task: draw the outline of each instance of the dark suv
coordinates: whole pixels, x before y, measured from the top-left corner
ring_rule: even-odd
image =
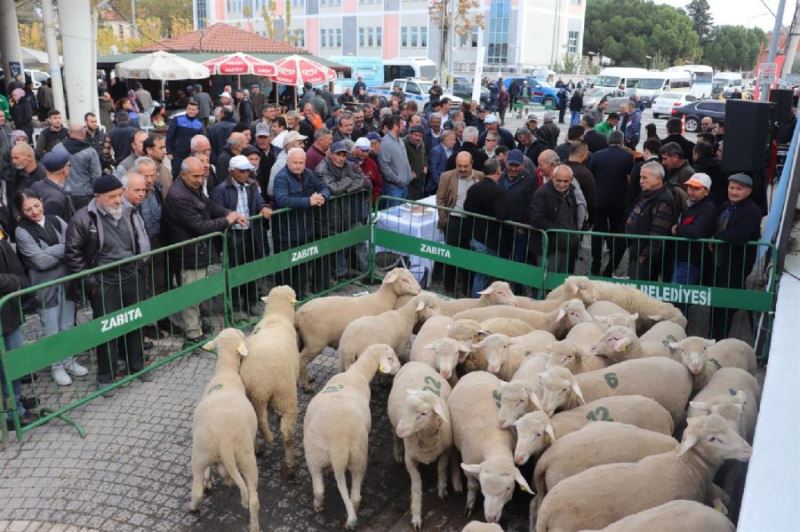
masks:
[[[685,128],[687,132],[695,133],[700,130],[700,122],[705,117],[710,117],[716,122],[725,118],[725,102],[717,100],[698,100],[679,107],[672,110],[672,116],[685,117]]]

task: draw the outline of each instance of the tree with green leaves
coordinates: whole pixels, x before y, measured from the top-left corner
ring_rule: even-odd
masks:
[[[711,65],[718,70],[741,71],[749,71],[755,67],[759,52],[766,41],[766,34],[760,28],[747,28],[743,26],[716,26],[712,32],[710,41],[704,50],[703,57],[705,62]]]
[[[592,0],[587,2],[583,54],[593,52],[612,59],[615,64],[622,66],[648,66],[647,55],[652,57],[657,54],[672,64],[691,62],[700,56],[699,38],[693,27],[692,19],[682,10],[666,5],[656,4],[648,0]]]
[[[714,26],[713,20],[707,0],[692,0],[685,8],[686,12],[692,20],[694,29],[699,38],[701,47],[707,45],[710,40],[712,31]]]

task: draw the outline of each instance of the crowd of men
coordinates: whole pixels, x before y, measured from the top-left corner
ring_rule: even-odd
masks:
[[[66,226],[60,241],[64,274],[79,273],[169,245],[193,241],[173,254],[158,254],[82,279],[80,289],[61,296],[77,301],[85,295],[97,318],[174,287],[204,278],[222,250],[207,235],[230,228],[228,255],[231,264],[245,263],[334,234],[366,220],[367,203],[381,195],[414,201],[435,193],[441,230],[447,243],[522,262],[547,265],[555,271],[574,272],[582,229],[602,232],[591,239],[591,274],[614,275],[627,249],[629,278],[742,287],[754,261],[754,250],[739,245],[759,238],[760,209],[750,197],[754,185],[749,175],[724,175],[719,164],[724,145],[724,124],[704,121],[696,144],[682,136],[680,119],[667,121],[667,138],[648,136],[640,146],[640,113],[632,102],[619,113],[582,115],[562,139],[553,112],[529,116],[524,125],[513,132],[500,125],[500,118],[475,102],[456,109],[447,98],[434,98],[424,111],[400,94],[340,105],[325,91],[306,88],[299,111],[287,111],[258,97],[258,87],[234,93],[227,86],[208,110],[208,93],[194,90],[186,100],[185,113],[168,121],[165,134],[144,131],[136,125],[136,114],[123,107],[104,117],[87,112],[83,121],[65,124],[59,111],[51,108],[36,141],[0,110],[0,166],[8,200],[2,225],[0,273],[17,278],[0,284],[0,296],[31,284],[29,260],[20,261],[7,245],[28,215],[25,199],[40,200],[45,218],[58,217]],[[143,364],[141,329],[97,350],[100,385],[111,382],[119,370],[138,371]],[[349,273],[350,260],[340,251],[332,267],[292,268],[277,281],[291,283],[302,297]],[[188,344],[197,344],[208,334],[198,304],[183,310],[180,326]],[[445,290],[475,294],[491,281],[484,276],[467,277],[450,267],[444,270]],[[722,239],[731,244],[710,250],[702,245],[667,246],[635,235]],[[250,282],[237,291],[234,303],[239,312],[258,314],[258,285]],[[7,348],[19,337],[20,322],[2,316]],[[528,231],[502,222],[511,221],[541,230],[560,230],[542,251],[541,231]],[[715,338],[726,337],[731,316],[715,315]],[[127,99],[144,108],[142,86]],[[357,251],[357,268],[366,269],[364,248]],[[271,220],[273,210],[289,207],[290,213]],[[492,218],[473,223],[468,211]],[[251,101],[263,101],[255,117]],[[53,247],[42,239],[42,250]]]

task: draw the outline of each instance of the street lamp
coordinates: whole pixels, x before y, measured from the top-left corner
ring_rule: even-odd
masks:
[[[652,61],[653,57],[648,55],[645,56],[648,62],[648,68],[652,70],[653,69],[652,65]]]

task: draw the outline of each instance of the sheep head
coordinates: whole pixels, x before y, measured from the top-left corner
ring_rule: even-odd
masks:
[[[395,268],[388,273],[383,279],[382,286],[389,286],[396,296],[411,295],[416,295],[421,294],[422,290],[416,278],[412,275],[410,271],[404,268]]]
[[[523,465],[533,456],[538,455],[545,451],[556,439],[555,433],[549,417],[543,411],[536,411],[525,414],[513,423],[517,433],[517,438],[514,455],[514,460],[517,465]]]
[[[582,276],[570,276],[563,283],[564,290],[562,296],[563,299],[572,298],[580,299],[585,305],[589,305],[595,302],[599,299],[599,295],[593,283],[588,277]]]
[[[620,326],[611,326],[605,333],[591,348],[591,354],[604,357],[616,362],[619,353],[624,353],[637,339],[635,332],[629,328]]]
[[[215,338],[203,345],[203,349],[207,351],[215,351],[220,355],[227,353],[236,353],[242,357],[247,356],[248,352],[245,343],[245,336],[243,332],[234,328],[225,328]]]
[[[577,372],[583,352],[578,346],[571,341],[567,340],[563,340],[554,343],[547,347],[546,351],[550,358],[546,368],[557,367],[564,367],[573,373]]]
[[[636,329],[636,323],[639,316],[638,313],[630,314],[626,312],[616,312],[603,316],[597,316],[593,319],[602,329],[606,330],[613,326],[620,326],[628,328],[635,331]]]
[[[516,301],[516,298],[507,282],[501,281],[494,281],[485,290],[478,292],[482,299],[487,300],[489,305],[515,305]]]
[[[481,330],[481,324],[475,320],[469,319],[457,319],[447,327],[447,336],[461,342],[471,345],[473,341],[479,341],[479,334]]]
[[[581,390],[574,376],[568,369],[561,367],[553,367],[546,370],[539,375],[542,392],[541,397],[534,396],[534,401],[538,408],[548,415],[553,415],[559,408],[573,404],[577,402],[581,404],[585,403]]]
[[[736,430],[741,436],[742,430],[741,424],[743,420],[742,416],[744,408],[746,404],[746,395],[744,391],[740,390],[733,395],[729,394],[720,395],[709,398],[705,401],[690,401],[689,406],[688,417],[692,418],[702,416],[713,414],[717,414],[727,420],[730,426]]]
[[[261,299],[266,303],[264,317],[273,314],[284,316],[294,324],[295,311],[294,307],[297,302],[296,293],[292,287],[287,285],[281,285],[272,288],[267,296]]]
[[[437,370],[442,377],[449,380],[452,376],[457,365],[470,351],[468,346],[446,336],[424,346],[424,349],[433,351],[435,354],[435,365]]]
[[[481,351],[487,359],[488,368],[487,369],[490,373],[497,374],[508,357],[509,348],[511,341],[509,337],[505,335],[495,333],[486,337],[476,344],[472,344],[472,349]]]
[[[705,461],[713,465],[720,465],[724,460],[731,459],[742,461],[748,461],[752,453],[752,448],[730,425],[728,421],[721,416],[716,414],[687,419],[688,426],[685,431],[678,455],[682,455],[693,449],[702,456]]]
[[[675,350],[680,357],[682,362],[689,370],[694,375],[698,375],[703,372],[708,362],[707,348],[714,344],[716,340],[708,340],[700,337],[692,336],[676,342],[671,342],[667,345],[670,349]]]
[[[440,313],[440,306],[439,299],[435,295],[422,293],[414,297],[408,304],[414,305],[417,316],[417,323],[420,324],[425,322],[429,318]]]
[[[568,300],[560,305],[557,313],[556,320],[558,322],[565,320],[569,327],[573,327],[579,323],[593,321],[592,316],[588,313],[584,304],[580,299],[573,298]]]
[[[514,380],[500,385],[500,408],[498,414],[498,423],[501,428],[510,428],[514,422],[533,409],[534,407],[530,397],[534,391],[531,385],[525,381],[521,380]]]
[[[378,371],[383,374],[392,375],[396,374],[399,370],[401,366],[400,362],[393,348],[386,344],[373,344],[365,349],[361,354],[359,358],[366,357],[370,358],[377,362],[378,366]]]
[[[524,492],[533,493],[519,470],[503,458],[491,458],[479,464],[461,464],[461,468],[468,477],[477,478],[484,498],[484,515],[487,522],[496,523],[500,520],[504,506],[514,494],[515,482]]]
[[[448,422],[448,418],[445,412],[445,407],[440,397],[428,390],[407,389],[408,396],[403,404],[396,431],[397,438],[406,438],[432,426],[438,426],[443,422]]]

